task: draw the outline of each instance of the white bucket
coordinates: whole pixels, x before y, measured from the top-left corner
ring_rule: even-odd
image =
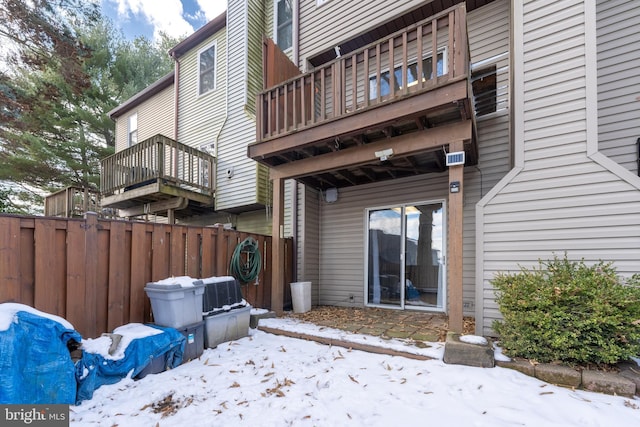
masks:
[[[309,311],[311,308],[311,282],[293,282],[290,284],[291,290],[293,309],[294,313],[303,313]]]

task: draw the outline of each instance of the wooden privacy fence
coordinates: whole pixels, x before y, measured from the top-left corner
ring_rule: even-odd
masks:
[[[136,322],[144,323],[153,321],[149,300],[144,290],[145,284],[172,276],[190,276],[196,278],[229,275],[229,264],[237,244],[250,236],[257,240],[261,251],[262,266],[256,283],[242,284],[243,297],[254,307],[271,308],[271,237],[228,230],[218,227],[201,227],[98,219],[97,214],[89,213],[85,219],[78,219],[0,215],[0,302],[18,302],[67,319],[84,337],[92,338],[124,324]],[[293,250],[291,239],[285,241],[286,255],[286,281],[291,282]],[[285,306],[290,299],[290,294],[285,296]]]

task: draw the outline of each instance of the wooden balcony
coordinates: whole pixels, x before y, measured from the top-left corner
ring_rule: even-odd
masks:
[[[120,209],[120,216],[131,217],[150,213],[161,214],[175,213],[176,217],[195,215],[212,207],[214,202],[215,176],[215,158],[209,154],[183,144],[161,135],[157,135],[101,160],[101,186],[102,206]]]
[[[108,209],[102,209],[100,197],[100,193],[93,189],[85,188],[78,186],[70,186],[46,196],[44,202],[44,215],[49,216],[73,218],[82,218],[86,212],[94,212],[103,217],[111,217],[114,213]]]
[[[317,188],[340,187],[411,175],[445,170],[444,152],[451,141],[463,141],[468,165],[478,162],[474,137],[475,129],[471,98],[469,60],[465,7],[463,3],[458,5],[306,73],[288,80],[259,94],[257,102],[257,140],[248,149],[248,156],[270,167],[274,177],[295,178]],[[390,149],[393,154],[382,159],[375,153]]]

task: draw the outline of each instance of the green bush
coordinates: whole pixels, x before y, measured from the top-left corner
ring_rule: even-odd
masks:
[[[577,262],[568,261],[566,253],[562,260],[555,255],[552,261],[539,263],[539,268],[523,269],[517,274],[498,274],[492,281],[503,320],[493,322],[493,328],[499,334],[501,346],[507,355],[545,362],[558,361],[571,364],[613,364],[640,355],[640,274],[625,281],[619,278],[611,263],[600,262],[589,267],[583,261]]]

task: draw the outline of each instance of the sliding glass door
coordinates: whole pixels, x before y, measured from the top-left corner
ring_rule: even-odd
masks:
[[[430,203],[405,205],[386,208],[367,210],[368,249],[366,287],[368,305],[388,306],[399,308],[422,308],[444,312],[445,302],[445,246],[444,201]]]

